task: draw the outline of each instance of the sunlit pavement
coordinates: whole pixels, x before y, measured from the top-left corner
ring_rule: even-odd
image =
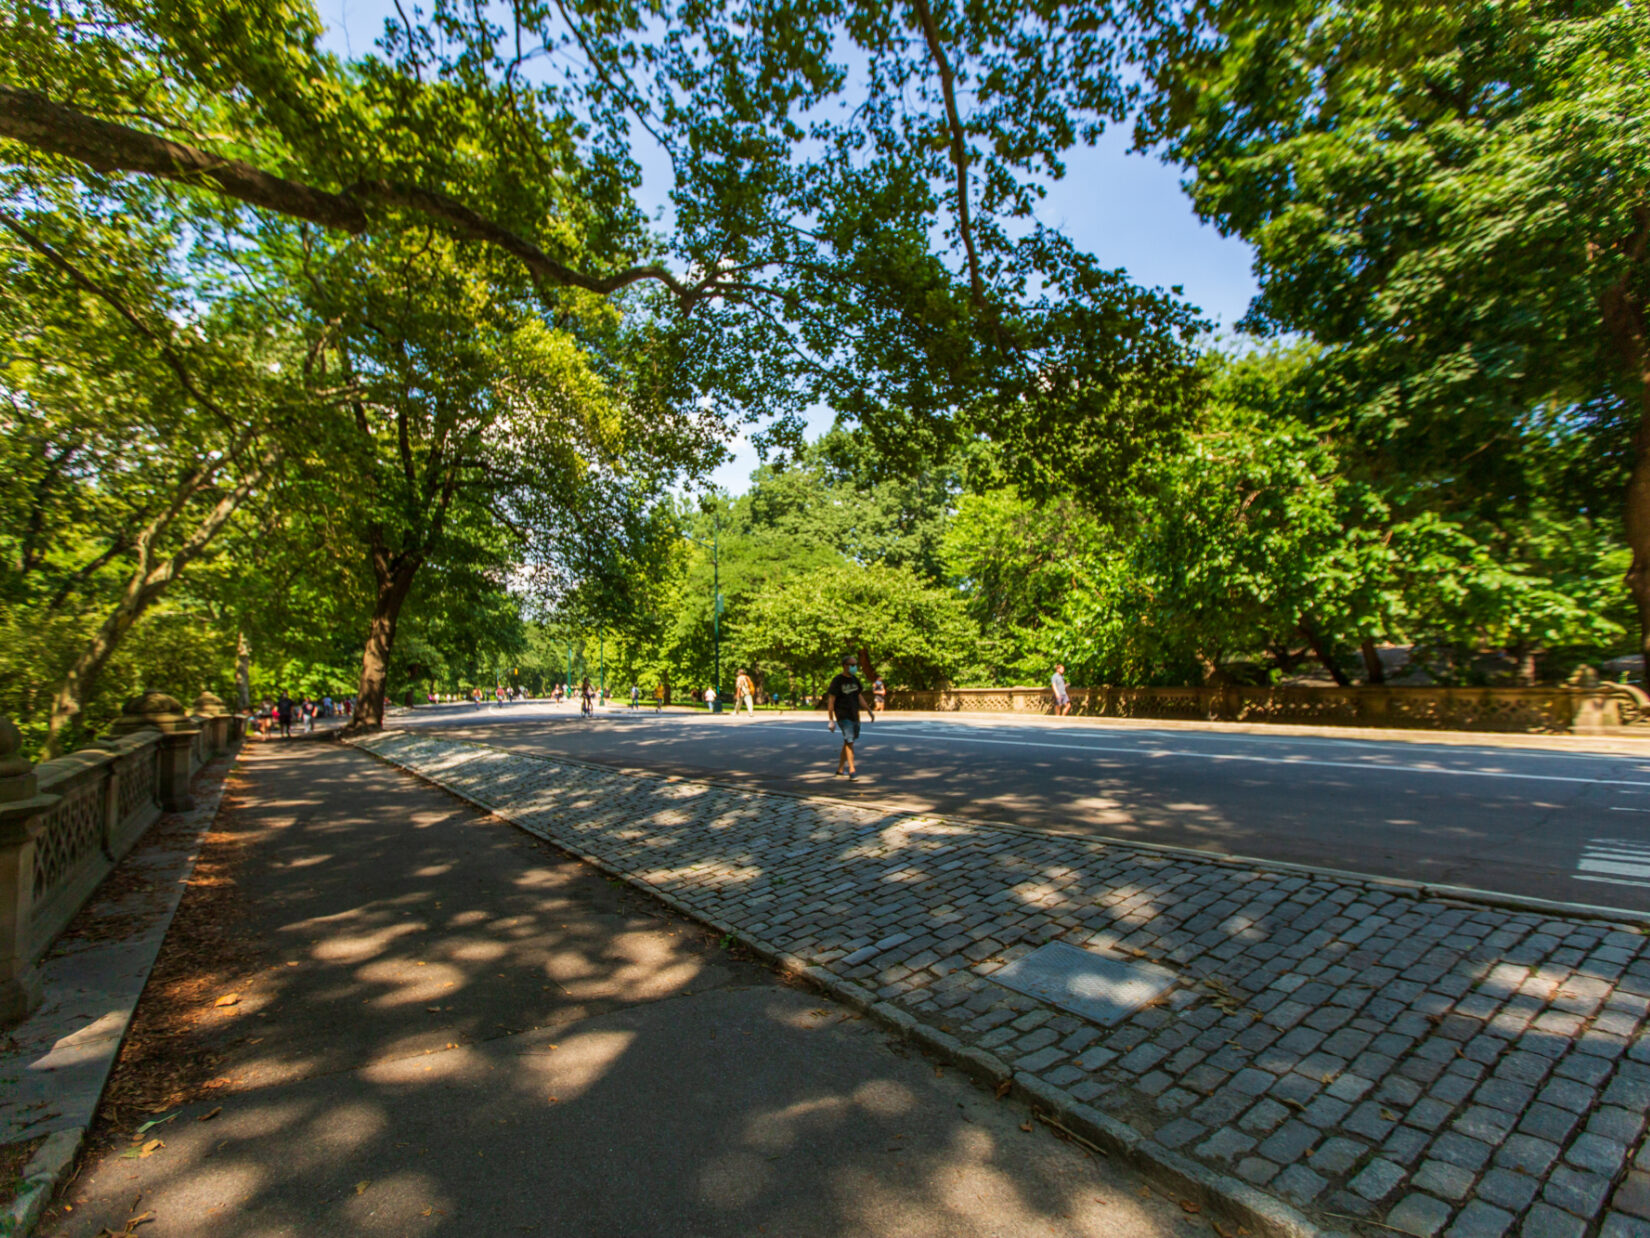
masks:
[[[1171,1200],[1140,1196],[1138,1180],[1029,1123],[1027,1111],[935,1066],[829,1000],[779,984],[768,970],[735,959],[699,928],[524,834],[345,746],[297,743],[248,746],[237,813],[219,824],[246,844],[235,875],[246,917],[232,933],[257,959],[233,1006],[211,1013],[217,1023],[177,1052],[223,1052],[225,1085],[153,1132],[165,1145],[142,1159],[120,1155],[125,1143],[87,1164],[45,1234],[123,1233],[131,1215],[154,1214],[137,1232],[161,1235],[757,1235],[1188,1235],[1210,1231]]]
[[[1373,1217],[1404,1232],[1568,1234],[1641,1232],[1650,1201],[1650,1156],[1641,1144],[1650,1097],[1650,958],[1642,931],[1599,921],[1409,896],[1361,882],[1175,856],[1036,830],[932,818],[672,778],[643,777],[473,744],[421,727],[368,740],[370,749],[736,931],[763,947],[827,969],[1064,1095],[1063,1106],[1090,1105],[1134,1125],[1140,1134],[1327,1217]],[[1105,1029],[1006,989],[989,977],[1047,940],[1148,959],[1178,975],[1164,1000]]]
[[[795,711],[738,716],[611,707],[583,720],[574,706],[525,703],[501,708],[441,707],[401,713],[393,725],[436,729],[521,751],[572,756],[617,766],[723,779],[766,789],[830,796],[898,808],[1137,841],[1567,902],[1650,911],[1650,754],[1603,753],[1451,743],[1260,733],[1029,719],[893,714],[865,727],[859,746],[863,776],[854,784],[832,777],[838,743],[819,712]]]

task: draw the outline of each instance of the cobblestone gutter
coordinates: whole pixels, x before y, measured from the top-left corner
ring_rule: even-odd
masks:
[[[1650,1092],[1650,940],[1627,926],[1413,896],[1357,881],[1209,862],[1131,847],[620,772],[432,737],[387,732],[361,746],[655,892],[687,912],[720,925],[985,1076],[1005,1076],[1059,1120],[1275,1233],[1379,1226],[1417,1235],[1650,1238],[1650,1150],[1643,1143]],[[994,984],[992,973],[1054,940],[1157,962],[1181,977],[1163,999],[1106,1028]]]

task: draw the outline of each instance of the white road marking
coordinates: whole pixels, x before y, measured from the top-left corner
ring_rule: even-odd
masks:
[[[1595,838],[1588,842],[1577,862],[1577,871],[1573,876],[1579,880],[1650,888],[1650,866],[1650,843],[1618,838]]]
[[[1650,779],[1606,779],[1563,775],[1452,768],[1424,765],[1321,760],[1307,757],[1268,757],[1248,754],[1216,753],[1192,750],[1054,743],[1033,740],[997,739],[959,735],[936,737],[903,729],[894,733],[916,739],[937,738],[954,742],[1099,753],[1116,753],[1157,758],[1172,757],[1290,766],[1347,769],[1365,772],[1398,772],[1566,783],[1605,786],[1650,787]],[[767,728],[811,731],[816,728],[784,723],[762,723]],[[876,723],[865,729],[867,735],[874,735]]]

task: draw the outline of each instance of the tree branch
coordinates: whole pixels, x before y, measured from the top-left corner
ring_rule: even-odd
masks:
[[[600,277],[577,271],[547,255],[538,245],[442,193],[380,180],[360,181],[337,194],[267,173],[248,164],[93,117],[51,101],[37,93],[0,85],[0,138],[8,138],[41,150],[75,159],[103,173],[129,172],[205,187],[251,205],[355,235],[368,229],[367,204],[403,209],[443,224],[453,233],[500,248],[522,262],[536,281],[562,287],[574,287],[605,296],[641,282],[658,282],[673,293],[684,308],[722,291],[716,276],[692,285],[657,264],[636,265]]]
[[[959,231],[966,251],[972,297],[977,305],[985,303],[985,291],[972,229],[968,189],[968,170],[969,160],[964,131],[955,99],[954,73],[947,57],[928,0],[911,0],[920,20],[926,42],[939,74],[950,136],[950,155],[956,170]]]

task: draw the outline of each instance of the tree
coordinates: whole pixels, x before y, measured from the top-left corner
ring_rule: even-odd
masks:
[[[1650,18],[1643,6],[1600,0],[1388,4],[1370,0],[1329,7],[1303,0],[1206,0],[1154,32],[1149,67],[1156,88],[1138,134],[1192,171],[1187,187],[1201,216],[1255,244],[1261,291],[1249,318],[1257,329],[1307,333],[1327,347],[1323,374],[1365,456],[1428,487],[1446,505],[1517,497],[1505,463],[1523,422],[1545,409],[1566,420],[1569,433],[1591,440],[1602,485],[1625,487],[1624,528],[1633,559],[1625,579],[1639,611],[1642,651],[1650,658],[1650,209]]]
[[[24,482],[0,511],[0,537],[12,550],[3,585],[8,600],[50,626],[70,654],[47,659],[57,676],[45,741],[48,753],[59,753],[77,730],[103,670],[128,633],[211,548],[248,498],[271,476],[284,452],[276,427],[291,397],[281,369],[291,341],[243,297],[219,294],[192,277],[191,258],[175,251],[186,221],[151,194],[135,193],[96,203],[37,200],[33,209],[0,210],[0,259],[10,293],[0,313],[8,345],[1,383],[9,400],[8,451],[18,453],[16,479]],[[65,362],[81,357],[100,357],[96,367]]]
[[[747,600],[732,642],[738,659],[755,667],[784,671],[799,691],[821,693],[844,653],[866,647],[872,650],[881,674],[894,685],[933,689],[967,676],[975,633],[955,595],[927,586],[907,568],[840,565],[811,569]]]

